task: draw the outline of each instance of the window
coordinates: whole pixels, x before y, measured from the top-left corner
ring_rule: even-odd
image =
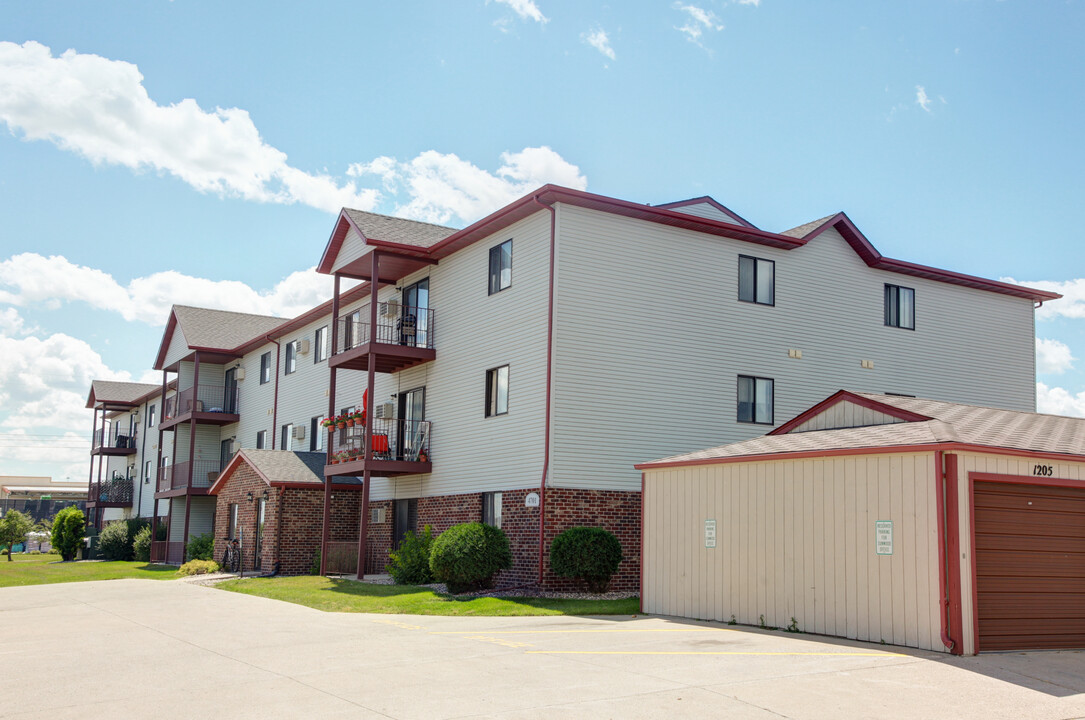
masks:
[[[774,402],[774,383],[773,379],[747,376],[738,376],[738,422],[764,424],[773,424]]]
[[[262,353],[260,360],[260,384],[265,384],[271,381],[272,376],[271,365],[271,352]]]
[[[767,305],[774,305],[774,281],[775,265],[774,261],[739,255],[739,299],[743,301]]]
[[[507,414],[508,407],[509,365],[488,370],[486,374],[486,417]]]
[[[152,404],[148,408],[148,427],[154,427],[155,423],[156,405]]]
[[[152,471],[152,461],[146,461],[144,471],[144,484],[150,483],[151,479]]]
[[[294,340],[286,344],[285,349],[285,362],[284,375],[288,375],[294,373],[297,367],[298,341]]]
[[[915,300],[914,289],[885,284],[885,326],[915,330]]]
[[[322,432],[323,428],[320,423],[322,419],[320,416],[311,418],[310,426],[310,446],[309,450],[314,452],[323,450],[323,439],[324,433]]]
[[[489,294],[492,295],[511,286],[512,241],[511,239],[490,249],[489,258]]]
[[[266,445],[266,430],[259,430],[256,435],[256,449],[265,449]]]
[[[318,363],[327,359],[328,355],[328,347],[327,343],[328,331],[328,327],[324,326],[316,330],[314,340],[314,364]]]
[[[220,471],[225,469],[227,465],[233,457],[233,443],[232,439],[221,440],[220,447]]]
[[[233,540],[237,537],[238,521],[238,503],[231,503],[228,507],[228,517],[227,540]]]
[[[280,449],[285,450],[292,450],[292,446],[293,424],[284,424],[282,427]]]
[[[482,522],[497,528],[501,528],[502,514],[502,492],[487,492],[482,494]]]
[[[351,349],[364,340],[362,332],[361,310],[359,309],[346,315],[343,327],[343,337],[342,345],[343,349]]]

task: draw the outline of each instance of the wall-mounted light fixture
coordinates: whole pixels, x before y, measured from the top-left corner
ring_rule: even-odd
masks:
[[[247,493],[247,498],[248,502],[252,502],[254,497],[253,493],[251,491]]]

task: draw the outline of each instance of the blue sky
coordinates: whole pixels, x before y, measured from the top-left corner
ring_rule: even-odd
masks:
[[[1038,311],[1040,409],[1085,416],[1085,262],[1082,243],[1085,148],[1080,131],[1085,102],[1085,8],[1081,2],[955,1],[801,3],[778,0],[595,3],[540,0],[368,3],[202,2],[46,3],[9,1],[0,6],[0,350],[0,473],[85,477],[90,412],[81,409],[90,377],[145,378],[172,301],[290,315],[321,300],[329,286],[310,272],[331,232],[335,209],[344,204],[461,226],[550,180],[637,202],[660,203],[708,193],[763,229],[780,230],[844,209],[885,256],[1058,290],[1068,297]]]

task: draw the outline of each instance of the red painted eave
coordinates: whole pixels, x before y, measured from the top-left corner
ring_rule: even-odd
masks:
[[[830,408],[844,401],[894,417],[905,422],[918,422],[929,421],[933,418],[909,411],[855,394],[846,390],[841,390],[769,432],[765,435],[783,435]]]

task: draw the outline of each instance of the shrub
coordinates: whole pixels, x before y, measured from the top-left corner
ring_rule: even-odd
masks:
[[[313,576],[319,575],[320,571],[321,557],[321,551],[319,546],[314,553],[309,570],[309,574]]]
[[[150,525],[144,525],[135,535],[132,541],[132,553],[134,561],[149,562],[150,558],[150,548],[152,533]]]
[[[195,536],[190,538],[186,546],[186,560],[204,560],[209,561],[213,559],[214,541],[213,533],[206,533],[201,535]]]
[[[429,564],[432,547],[434,540],[431,527],[427,524],[420,535],[408,531],[397,549],[389,553],[390,562],[386,566],[386,570],[397,584],[422,585],[433,582],[433,575]]]
[[[433,541],[430,558],[430,567],[435,580],[446,583],[450,592],[457,593],[492,587],[493,577],[499,570],[511,568],[512,560],[507,537],[500,529],[483,523],[476,522],[452,526]]]
[[[115,522],[106,526],[100,533],[98,547],[99,551],[106,560],[129,560],[131,556],[131,543],[128,531],[128,525],[124,522]]]
[[[576,527],[565,530],[552,541],[550,553],[550,568],[559,576],[582,579],[591,593],[605,593],[611,577],[617,570],[622,558],[622,549],[620,543],[614,534],[602,528]]]
[[[59,511],[54,519],[51,531],[51,543],[58,551],[64,561],[74,560],[76,554],[83,545],[85,521],[84,513],[75,506],[70,506]]]
[[[211,560],[195,559],[185,563],[178,570],[178,574],[189,576],[194,575],[215,573],[219,571],[220,567],[217,563]]]

